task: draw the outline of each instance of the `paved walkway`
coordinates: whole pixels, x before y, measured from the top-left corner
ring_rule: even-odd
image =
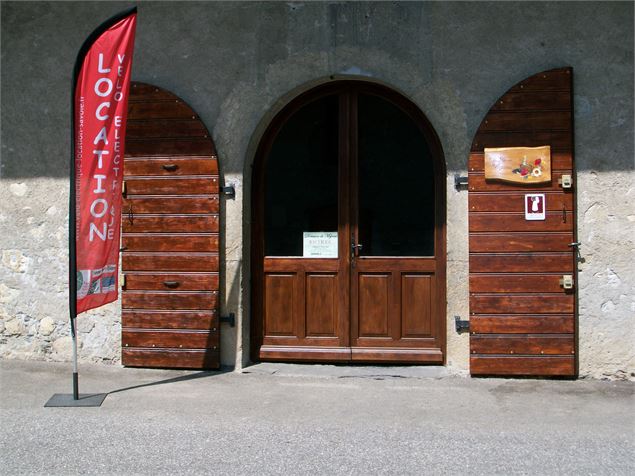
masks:
[[[70,391],[70,364],[0,361],[0,474],[29,474],[145,474],[357,474],[635,474],[635,384],[626,382],[480,379],[445,376],[439,369],[371,367],[291,366],[268,364],[246,369],[247,374],[125,369],[113,366],[81,365],[79,389],[83,392],[110,392],[100,408],[47,408],[43,406],[52,394]]]

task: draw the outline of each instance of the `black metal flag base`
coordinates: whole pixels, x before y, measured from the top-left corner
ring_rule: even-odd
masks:
[[[100,407],[108,394],[106,393],[101,393],[99,394],[79,394],[77,399],[75,399],[73,394],[54,394],[46,403],[43,407]]]
[[[80,394],[79,389],[78,374],[76,370],[77,365],[76,356],[76,344],[75,333],[73,332],[74,365],[75,369],[73,373],[73,394],[54,394],[43,407],[100,407],[108,394],[107,393],[93,394]]]

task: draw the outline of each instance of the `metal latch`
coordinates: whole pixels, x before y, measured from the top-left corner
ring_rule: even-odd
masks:
[[[573,179],[572,181],[572,176],[569,174],[563,174],[559,180],[558,179],[558,183],[562,186],[563,189],[568,189],[572,187]]]
[[[571,275],[563,275],[561,279],[559,281],[560,286],[567,290],[572,289],[573,289],[574,283],[573,276]]]

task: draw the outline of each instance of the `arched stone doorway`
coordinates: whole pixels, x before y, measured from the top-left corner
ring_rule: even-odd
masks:
[[[445,236],[445,164],[440,143],[432,126],[416,105],[398,93],[380,84],[352,80],[331,82],[299,95],[275,116],[259,143],[253,173],[252,216],[252,360],[355,362],[445,363],[446,263]]]

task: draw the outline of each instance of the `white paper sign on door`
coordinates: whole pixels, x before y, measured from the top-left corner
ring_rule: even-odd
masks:
[[[546,220],[546,207],[545,194],[525,194],[525,219],[529,221],[540,220]]]
[[[338,258],[338,232],[303,232],[303,257],[318,258]]]

